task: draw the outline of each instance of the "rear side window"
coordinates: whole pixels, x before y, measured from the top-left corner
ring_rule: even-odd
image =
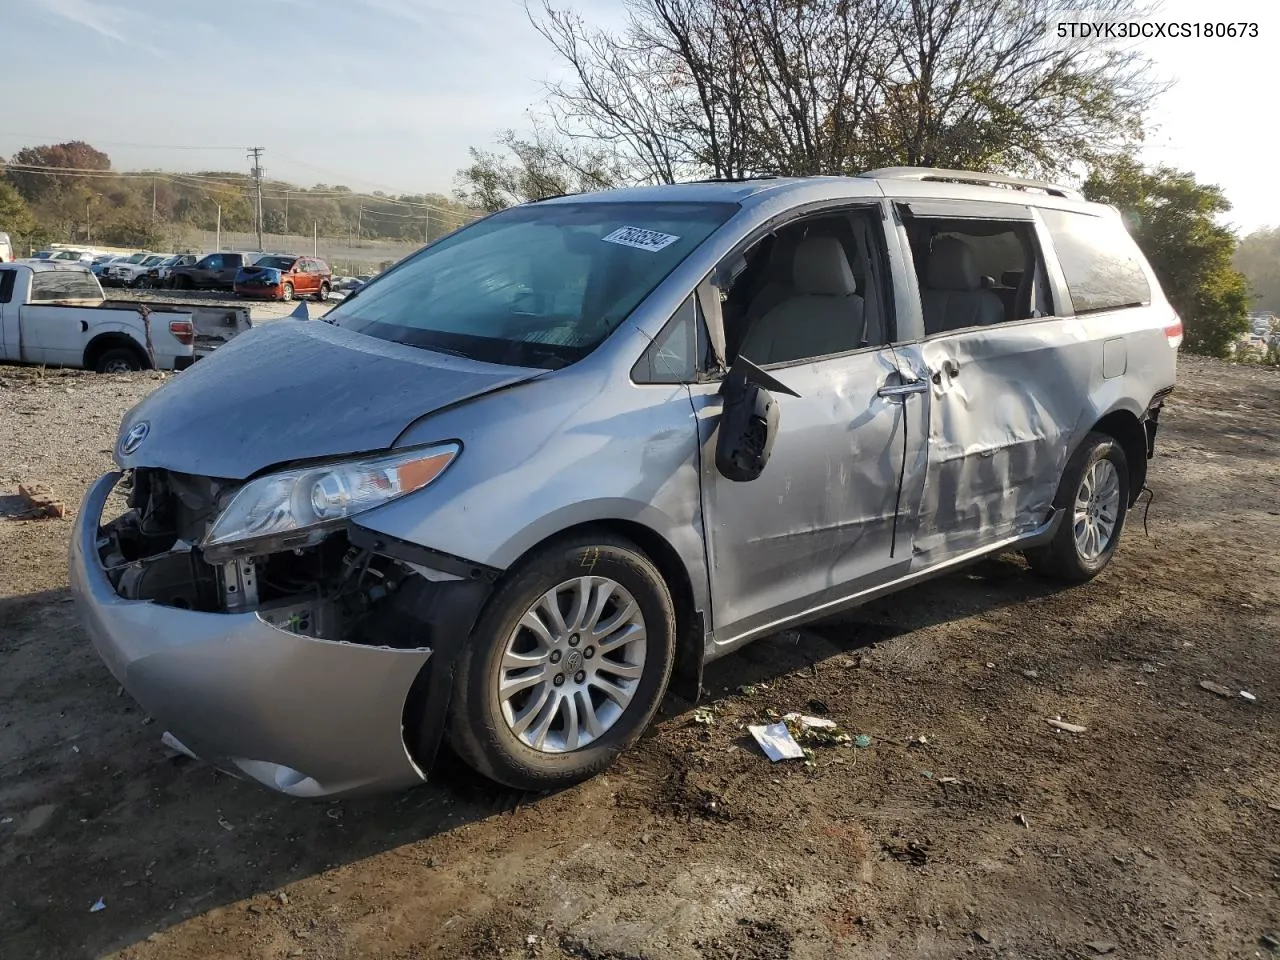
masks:
[[[0,303],[9,303],[12,298],[12,294],[15,284],[16,272],[12,270],[0,271]]]
[[[1138,248],[1118,219],[1060,210],[1040,209],[1040,214],[1049,231],[1064,274],[1075,313],[1080,314],[1148,305],[1151,300],[1151,291],[1140,262]]]

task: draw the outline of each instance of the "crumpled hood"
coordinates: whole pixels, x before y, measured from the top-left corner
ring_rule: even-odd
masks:
[[[356,334],[319,321],[286,320],[251,329],[179,374],[132,409],[122,423],[114,452],[123,467],[147,466],[212,477],[243,479],[265,468],[291,460],[339,456],[386,449],[411,422],[444,407],[544,374],[546,370],[480,363]],[[145,434],[128,454],[123,447]]]

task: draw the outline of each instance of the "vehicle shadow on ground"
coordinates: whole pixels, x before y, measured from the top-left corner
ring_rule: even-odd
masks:
[[[878,643],[890,641],[917,630],[1057,595],[1068,586],[1033,574],[1020,557],[1009,555],[985,559],[958,571],[800,628],[763,638],[707,666],[704,678],[704,699],[712,701],[734,694],[740,686],[757,684],[816,665],[840,654],[849,655]]]
[[[252,897],[251,910],[268,911],[277,907],[268,894],[300,879],[325,874],[340,895],[344,866],[395,849],[420,862],[426,884],[435,859],[413,844],[478,821],[506,815],[545,797],[497,787],[472,772],[447,750],[443,751],[427,785],[401,794],[334,802],[311,802],[281,797],[164,750],[158,742],[161,731],[122,697],[73,621],[65,590],[0,603],[0,622],[26,623],[43,644],[52,630],[85,703],[83,714],[95,732],[78,740],[81,756],[92,760],[64,773],[39,753],[14,763],[0,756],[7,783],[0,793],[12,822],[1,827],[0,875],[7,890],[0,898],[0,940],[23,957],[93,955],[128,946],[193,916]],[[705,680],[711,703],[746,684],[763,682],[920,628],[1050,595],[1059,588],[1034,577],[1019,560],[995,559],[801,630],[765,638],[709,666]],[[688,712],[690,704],[670,696],[662,712],[669,717]],[[23,706],[18,696],[0,723],[20,722]],[[89,911],[101,897],[106,909]]]

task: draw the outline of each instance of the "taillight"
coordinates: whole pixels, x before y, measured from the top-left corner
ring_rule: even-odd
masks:
[[[1165,326],[1164,331],[1171,349],[1178,349],[1183,341],[1183,327],[1180,317],[1174,313],[1173,321]]]
[[[194,334],[193,324],[191,320],[172,320],[169,324],[169,328],[171,333],[178,342],[184,345],[189,345],[193,344]]]

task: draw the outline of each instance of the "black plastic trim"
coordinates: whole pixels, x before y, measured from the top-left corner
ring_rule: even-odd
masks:
[[[469,580],[479,581],[490,584],[495,583],[502,574],[501,570],[365,528],[353,523],[348,530],[348,538],[353,546],[365,549],[408,563],[416,564],[434,569]]]

